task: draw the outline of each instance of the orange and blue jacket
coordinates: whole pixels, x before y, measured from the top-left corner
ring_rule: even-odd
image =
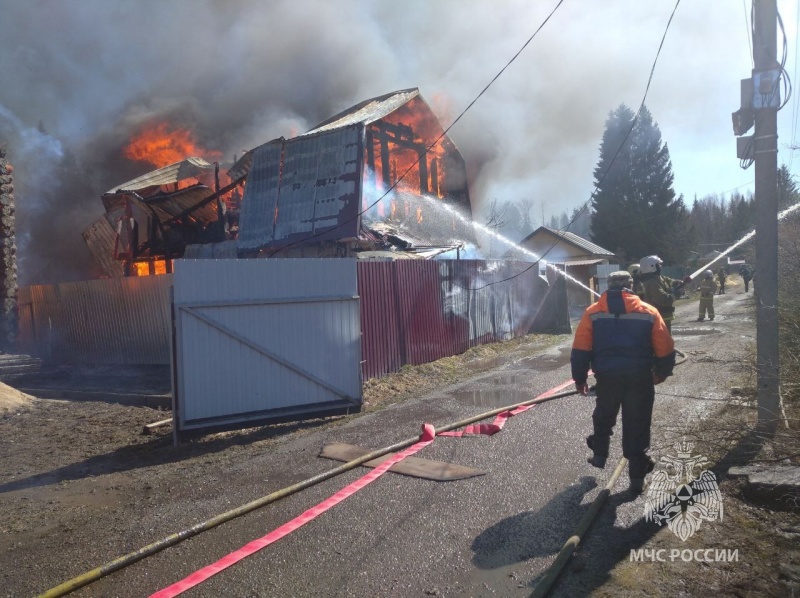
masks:
[[[656,308],[644,302],[635,294],[627,290],[608,290],[602,294],[599,300],[586,309],[577,328],[571,352],[572,377],[576,383],[585,384],[590,368],[597,374],[632,374],[651,371],[663,378],[671,375],[675,362],[674,342],[661,316]]]

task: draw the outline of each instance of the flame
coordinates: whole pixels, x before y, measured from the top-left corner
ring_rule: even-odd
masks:
[[[180,161],[191,156],[195,156],[213,159],[221,157],[221,152],[205,149],[197,144],[191,131],[182,128],[172,127],[167,122],[160,122],[147,125],[142,130],[123,150],[124,156],[131,160],[147,162],[156,167],[163,167]]]
[[[147,276],[151,275],[151,264],[152,266],[152,273],[155,275],[162,275],[167,274],[167,260],[163,259],[157,259],[153,260],[137,261],[132,263],[132,268],[131,275],[139,277]]]
[[[396,201],[392,200],[390,204],[390,209],[391,217],[392,219],[396,219],[397,208]]]
[[[390,186],[395,184],[398,190],[419,194],[422,186],[430,195],[444,197],[445,168],[447,151],[443,144],[443,128],[431,111],[423,106],[424,102],[418,97],[380,120],[396,128],[396,131],[402,131],[403,141],[398,143],[389,138],[388,147],[391,158],[385,165],[381,159],[382,147],[380,127],[373,124],[373,140],[372,147],[368,149],[374,157],[374,177],[379,184],[387,181]],[[398,133],[392,131],[390,138]],[[412,144],[417,147],[413,149],[408,144]],[[420,150],[424,149],[424,156]],[[388,172],[384,172],[384,165]]]
[[[423,219],[422,209],[419,205],[416,209],[416,219],[418,223],[422,223]]]

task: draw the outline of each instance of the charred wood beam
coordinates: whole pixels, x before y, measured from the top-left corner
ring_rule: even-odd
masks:
[[[419,151],[418,154],[419,178],[420,182],[420,194],[428,194],[428,172],[426,155],[425,151]]]
[[[391,169],[388,142],[385,136],[380,136],[380,142],[381,164],[384,189],[388,190],[391,186]]]
[[[411,149],[418,152],[423,152],[427,151],[427,146],[423,143],[415,140],[412,127],[404,125],[394,125],[379,121],[373,125],[376,135],[382,142],[385,141],[393,143],[398,146],[405,149]]]
[[[379,121],[373,125],[375,130],[374,134],[380,140],[381,146],[382,165],[388,163],[388,157],[384,159],[384,151],[388,152],[388,145],[391,143],[403,149],[409,149],[417,152],[420,181],[420,193],[425,194],[429,193],[428,177],[427,146],[423,143],[415,141],[413,130],[409,125],[387,123],[383,121]],[[383,179],[387,189],[391,185],[385,169]]]
[[[193,206],[181,212],[164,223],[165,225],[179,221],[193,213],[195,211],[203,207],[216,200],[243,183],[247,176],[243,176],[243,177],[218,190],[216,192],[200,201]]]
[[[370,128],[366,133],[366,137],[365,142],[367,150],[367,164],[372,182],[375,183],[376,174],[375,171],[375,159],[374,136]]]

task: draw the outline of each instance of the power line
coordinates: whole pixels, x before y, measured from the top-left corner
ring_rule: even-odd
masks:
[[[681,0],[677,0],[669,18],[663,34],[654,60],[651,69],[642,99],[638,110],[631,122],[630,127],[611,160],[607,169],[596,184],[589,198],[575,214],[564,229],[558,229],[557,233],[568,232],[569,228],[587,209],[589,205],[593,200],[599,188],[607,177],[613,165],[629,138],[645,106],[645,102],[651,85],[657,63],[668,32]],[[556,245],[559,240],[558,236],[538,260],[525,269],[515,275],[505,279],[487,284],[474,290],[478,290],[487,286],[507,281],[520,276],[534,267],[538,267],[539,261],[545,258]]]
[[[750,33],[752,28],[749,20],[748,19],[747,9],[746,4],[746,0],[742,0],[742,4],[744,12],[745,19],[745,23],[747,30],[747,38],[751,63],[752,65],[753,57],[752,47]]]
[[[549,21],[565,0],[559,0],[557,4],[534,32],[514,55],[486,85],[449,126],[445,128],[432,144],[427,147],[420,155],[377,200],[355,215],[334,227],[278,248],[268,255],[270,257],[287,248],[292,246],[326,234],[351,222],[370,210],[392,192],[411,170],[415,168],[419,163],[460,120],[518,57],[533,40]]]

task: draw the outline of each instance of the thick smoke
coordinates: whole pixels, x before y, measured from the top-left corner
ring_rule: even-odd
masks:
[[[191,129],[200,146],[222,152],[223,162],[277,136],[292,136],[365,98],[417,86],[447,127],[537,28],[557,2],[463,2],[458,0],[391,2],[359,0],[189,0],[114,2],[102,0],[2,2],[0,25],[0,141],[15,167],[21,285],[91,277],[91,259],[79,233],[103,213],[100,195],[111,187],[151,170],[152,166],[123,159],[122,148],[145,123],[162,118]],[[530,46],[450,132],[469,168],[473,213],[493,199],[535,201],[557,214],[587,200],[606,114],[622,102],[637,106],[671,6],[656,6],[636,0],[615,3],[567,2]],[[734,20],[744,29],[741,12],[725,13],[715,6],[693,8],[675,22],[705,48],[714,47],[721,21]],[[702,90],[681,94],[675,87],[697,85],[679,79],[677,70],[661,84],[661,97],[680,98],[683,110]],[[666,137],[671,129],[659,117],[674,114],[669,101],[647,103]],[[730,145],[728,116],[738,98],[738,77],[730,81],[730,111],[717,111]],[[713,10],[715,27],[697,33],[698,23]],[[706,132],[710,124],[695,117],[695,125]],[[709,71],[701,83],[709,87]]]

